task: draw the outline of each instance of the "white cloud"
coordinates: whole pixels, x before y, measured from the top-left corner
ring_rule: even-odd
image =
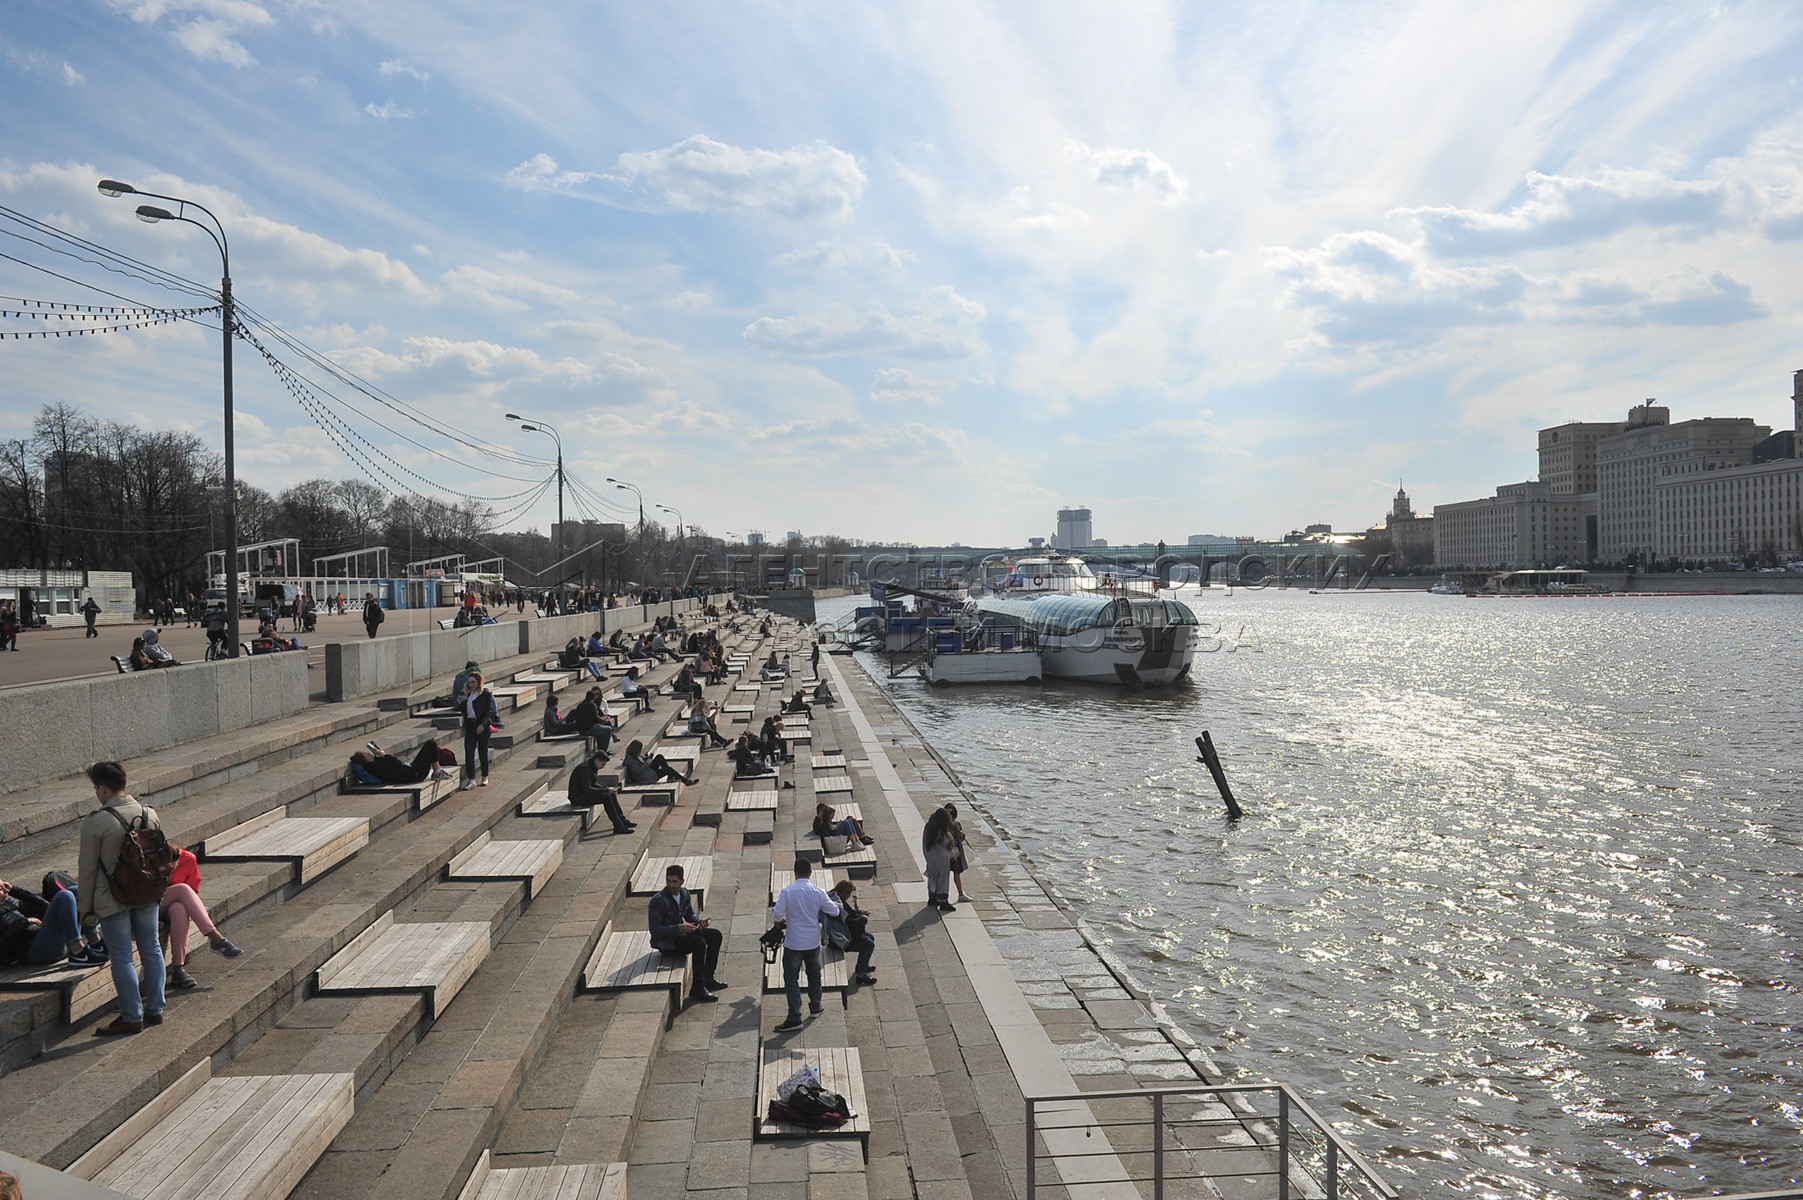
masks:
[[[1109,188],[1148,193],[1167,203],[1177,203],[1187,198],[1188,184],[1167,162],[1149,151],[1114,147],[1095,148],[1075,140],[1065,142],[1065,158],[1084,167],[1095,182]]]
[[[841,269],[851,267],[871,267],[897,268],[913,262],[918,256],[881,241],[867,239],[847,242],[835,239],[785,253],[775,260],[780,265],[810,270]]]
[[[932,360],[956,359],[977,355],[985,349],[973,326],[987,316],[984,305],[961,296],[949,284],[924,291],[919,312],[897,315],[879,303],[858,310],[839,304],[822,313],[781,318],[760,316],[744,329],[745,341],[771,353],[810,357],[830,357],[865,354]]]
[[[917,404],[932,407],[943,403],[943,393],[955,389],[956,384],[948,380],[922,377],[904,368],[883,368],[878,370],[868,395],[872,401],[888,404]]]
[[[546,154],[539,153],[508,171],[503,181],[506,185],[526,191],[566,191],[597,177],[591,173],[560,170],[556,161]]]
[[[853,156],[824,143],[778,151],[737,147],[697,134],[663,150],[620,154],[612,180],[673,210],[693,212],[732,210],[762,210],[797,219],[849,216],[860,197],[867,179]]]
[[[253,65],[256,60],[238,37],[248,31],[273,27],[276,20],[263,6],[250,0],[109,0],[111,7],[141,24],[160,25],[166,17],[172,22],[171,37],[188,53],[204,61],[216,61],[240,69]]]
[[[412,109],[398,104],[391,98],[378,107],[375,103],[366,104],[363,111],[376,119],[386,121],[396,119],[412,119],[414,114]]]
[[[1694,231],[1714,226],[1726,216],[1730,191],[1721,181],[1675,179],[1654,170],[1611,170],[1587,177],[1568,177],[1532,172],[1526,178],[1528,198],[1503,213],[1474,211],[1448,205],[1397,209],[1392,215],[1413,222],[1424,234],[1428,249],[1441,255],[1468,256],[1558,246],[1607,237],[1641,225]]]
[[[62,67],[65,83],[70,86],[77,86],[85,83],[85,76],[69,64],[65,62]]]
[[[401,59],[397,58],[385,60],[379,65],[378,72],[381,77],[388,78],[405,75],[421,82],[430,80],[430,73]]]
[[[533,306],[517,298],[523,296],[565,307],[580,304],[583,298],[579,293],[547,282],[540,278],[523,273],[498,271],[482,267],[466,265],[447,270],[441,278],[449,291],[486,304],[499,311],[520,312],[527,311]]]
[[[1092,217],[1085,210],[1061,201],[1034,201],[1030,187],[1023,186],[1012,189],[1003,205],[1012,225],[1021,230],[1053,231],[1092,224]]]

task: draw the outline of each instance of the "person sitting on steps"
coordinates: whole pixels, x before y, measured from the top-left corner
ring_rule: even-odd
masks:
[[[692,776],[686,776],[675,770],[661,754],[647,759],[642,740],[635,739],[628,746],[623,764],[623,771],[626,784],[630,786],[652,785],[664,781],[680,782],[686,785],[692,785],[699,781]]]
[[[636,710],[648,713],[653,711],[651,693],[639,682],[638,668],[635,666],[628,669],[620,684],[620,693],[623,698],[640,707]]]
[[[723,748],[731,744],[718,731],[714,715],[716,708],[698,695],[689,709],[687,727],[689,732],[707,739],[712,748]]]
[[[710,920],[696,915],[690,894],[684,886],[684,870],[680,864],[672,864],[667,870],[665,888],[651,897],[648,907],[648,930],[652,947],[664,954],[690,957],[692,966],[690,1002],[713,1003],[718,999],[713,993],[725,990],[729,986],[717,977],[717,966],[724,934],[712,928]]]
[[[800,689],[782,706],[781,713],[801,715],[811,718],[812,714],[811,706],[807,703],[805,689]]]
[[[623,813],[615,791],[601,782],[599,771],[610,759],[603,751],[591,751],[571,774],[568,785],[569,804],[581,808],[601,807],[608,817],[616,835],[631,832],[637,828]]]
[[[597,747],[605,759],[616,733],[616,723],[607,708],[604,693],[600,687],[591,687],[583,699],[570,713],[563,724],[564,731],[580,733]]]
[[[160,940],[165,949],[166,986],[184,990],[196,987],[198,983],[186,969],[189,923],[199,928],[208,939],[210,947],[214,952],[229,959],[239,957],[244,952],[220,932],[199,895],[201,876],[195,856],[187,848],[179,848],[170,883],[160,903]]]
[[[868,986],[876,984],[877,978],[871,965],[876,947],[875,937],[868,930],[868,916],[855,902],[856,885],[851,879],[843,879],[834,886],[831,892],[841,908],[841,919],[853,947],[857,952],[855,979],[858,984]]]
[[[812,827],[815,836],[824,838],[832,836],[843,837],[852,842],[867,845],[874,844],[874,839],[866,835],[862,821],[852,817],[837,818],[835,806],[822,802],[817,805]]]

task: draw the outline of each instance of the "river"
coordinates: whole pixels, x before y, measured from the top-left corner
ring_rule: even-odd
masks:
[[[1803,1043],[1797,950],[1803,891],[1803,778],[1797,686],[1803,597],[1472,599],[1418,594],[1215,589],[1193,605],[1208,634],[1189,689],[1142,693],[1075,684],[934,690],[911,678],[884,684],[983,805],[1230,1076],[1291,1082],[1404,1192],[1506,1197],[1678,1195],[1772,1189],[1803,1182]],[[1191,739],[1210,729],[1246,816],[1229,823]],[[821,603],[823,621],[850,610],[851,599]]]

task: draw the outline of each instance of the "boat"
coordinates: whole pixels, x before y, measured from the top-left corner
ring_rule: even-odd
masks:
[[[1025,595],[1003,591],[975,597],[967,605],[964,624],[980,627],[985,642],[1007,647],[1018,645],[1038,648],[1044,677],[1096,682],[1165,686],[1188,678],[1199,641],[1198,619],[1185,603],[1156,597],[1074,589],[1060,594]],[[1064,575],[1066,581],[1082,576]]]
[[[1430,594],[1437,595],[1451,595],[1462,596],[1466,594],[1466,589],[1461,585],[1453,582],[1447,576],[1443,575],[1440,580],[1427,589]]]
[[[1607,588],[1587,582],[1587,571],[1577,568],[1558,567],[1549,569],[1517,570],[1491,575],[1483,594],[1499,596],[1592,596],[1609,594]]]
[[[992,585],[994,592],[1012,595],[1064,594],[1105,590],[1111,581],[1096,576],[1086,561],[1073,556],[1052,554],[1026,557],[1004,563],[1006,570]]]

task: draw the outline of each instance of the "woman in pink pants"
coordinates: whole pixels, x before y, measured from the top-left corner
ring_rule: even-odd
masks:
[[[195,856],[185,848],[179,850],[170,886],[165,890],[160,906],[166,937],[167,987],[187,990],[198,985],[185,966],[189,925],[191,920],[208,938],[212,950],[228,958],[238,957],[243,951],[218,931],[198,893],[201,877]]]

